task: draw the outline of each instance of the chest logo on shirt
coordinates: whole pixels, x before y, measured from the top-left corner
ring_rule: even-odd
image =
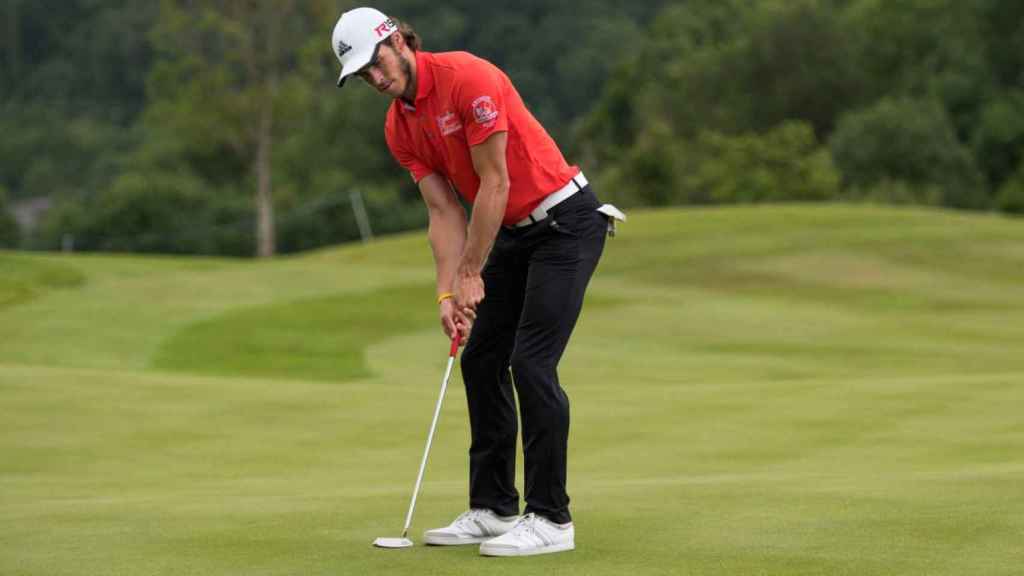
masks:
[[[458,131],[463,127],[457,116],[453,112],[449,111],[437,117],[437,121],[439,129],[444,136],[450,135]]]
[[[487,124],[492,122],[498,117],[499,113],[494,104],[490,96],[485,95],[477,98],[473,101],[472,105],[475,119],[478,124]]]

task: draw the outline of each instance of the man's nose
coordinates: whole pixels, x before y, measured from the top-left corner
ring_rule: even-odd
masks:
[[[379,87],[384,83],[384,76],[380,69],[375,66],[372,66],[367,71],[373,85]]]

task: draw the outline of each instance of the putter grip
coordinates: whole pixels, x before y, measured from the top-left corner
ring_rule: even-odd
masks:
[[[456,329],[454,339],[453,337],[449,357],[455,357],[457,353],[461,339],[461,333]]]

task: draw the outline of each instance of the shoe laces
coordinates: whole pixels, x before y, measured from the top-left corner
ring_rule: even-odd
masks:
[[[475,509],[471,509],[464,512],[457,517],[453,524],[461,528],[478,528],[477,520],[484,512],[481,510]]]
[[[512,529],[513,532],[531,534],[537,534],[537,525],[540,519],[533,513],[528,513],[519,519]]]

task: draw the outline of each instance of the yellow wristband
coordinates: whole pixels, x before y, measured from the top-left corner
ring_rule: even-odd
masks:
[[[450,292],[446,292],[441,294],[440,294],[437,299],[437,303],[440,304],[445,300],[452,298],[454,294]]]

